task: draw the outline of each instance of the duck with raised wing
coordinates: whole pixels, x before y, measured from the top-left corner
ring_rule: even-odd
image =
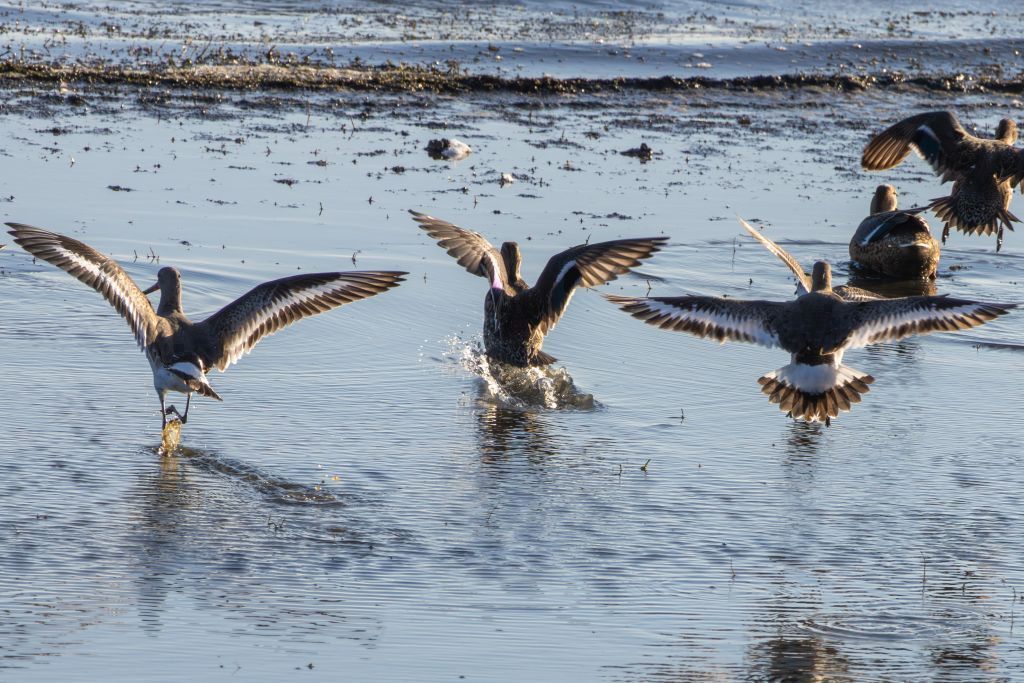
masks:
[[[954,331],[978,326],[1008,312],[1014,304],[992,304],[940,296],[918,296],[893,299],[845,300],[832,290],[830,266],[821,260],[814,264],[809,292],[790,302],[742,300],[703,296],[657,297],[644,298],[604,295],[634,317],[659,328],[727,341],[743,341],[790,352],[791,363],[761,377],[758,381],[769,400],[793,418],[827,423],[859,401],[875,378],[842,364],[843,354],[848,349],[935,331]]]
[[[551,257],[534,286],[530,287],[520,276],[521,255],[516,242],[504,242],[498,251],[481,234],[415,211],[410,211],[415,221],[470,273],[487,278],[491,286],[485,297],[484,344],[487,355],[496,360],[519,367],[544,366],[557,360],[541,350],[545,336],[553,328],[564,313],[577,286],[593,287],[615,279],[658,251],[670,238],[664,237],[623,239],[575,246]]]
[[[967,132],[951,111],[935,111],[921,114],[902,120],[871,139],[862,155],[862,167],[870,171],[890,169],[901,163],[912,149],[928,162],[944,182],[954,181],[951,195],[933,199],[928,206],[945,224],[942,238],[944,243],[951,227],[968,234],[997,235],[997,251],[1002,247],[1004,227],[1013,230],[1012,222],[1020,220],[1008,211],[1013,187],[1024,181],[1024,152],[1014,147],[1018,135],[1016,123],[1010,119],[1000,120],[995,139],[978,138]]]
[[[895,187],[883,184],[877,187],[871,203],[870,214],[859,225],[849,244],[849,253],[856,266],[869,273],[891,278],[909,279],[920,278],[935,279],[940,258],[940,244],[932,234],[927,222],[919,215],[923,208],[898,210],[898,200]]]
[[[193,393],[221,400],[208,381],[206,374],[212,367],[224,371],[252,349],[258,341],[302,318],[324,312],[336,307],[373,296],[398,285],[407,273],[394,271],[368,271],[321,273],[297,275],[263,283],[201,322],[190,322],[181,308],[181,275],[175,268],[163,267],[158,271],[156,284],[143,291],[115,261],[79,241],[44,229],[16,223],[7,223],[15,242],[29,253],[62,269],[96,290],[125,318],[150,364],[165,426],[169,415],[177,416],[183,424],[187,422],[190,399]],[[174,406],[165,407],[165,397],[170,390],[187,395],[185,411],[181,415]],[[160,304],[155,311],[146,295],[160,289]]]

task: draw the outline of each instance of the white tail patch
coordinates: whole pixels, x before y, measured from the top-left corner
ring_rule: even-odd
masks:
[[[171,364],[168,368],[176,374],[180,373],[188,378],[206,383],[205,373],[195,364],[190,362],[182,361]]]
[[[782,382],[807,393],[814,394],[821,393],[855,377],[857,372],[845,366],[835,367],[829,364],[807,365],[800,363],[792,363],[764,376]]]
[[[194,392],[218,400],[222,400],[209,383],[205,374],[201,368],[193,362],[180,361],[167,366],[161,366],[154,369],[154,384],[158,392],[169,391],[174,391],[187,394]]]
[[[861,401],[861,395],[868,392],[874,377],[843,365],[833,366],[829,364],[811,365],[793,363],[762,376],[758,381],[770,401],[779,405],[781,410],[788,413],[795,419],[803,419],[811,422],[820,421],[828,422],[842,411],[849,411],[852,405]]]

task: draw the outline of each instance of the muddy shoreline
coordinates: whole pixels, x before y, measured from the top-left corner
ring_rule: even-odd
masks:
[[[466,73],[456,68],[439,68],[404,65],[339,67],[253,63],[218,65],[131,67],[115,65],[53,65],[14,60],[0,61],[0,88],[26,83],[97,86],[104,85],[163,86],[200,89],[320,91],[478,93],[502,93],[548,95],[573,95],[629,91],[665,93],[707,90],[739,92],[801,90],[806,89],[850,91],[937,92],[973,94],[989,93],[1016,94],[1024,93],[1024,78],[1006,78],[975,76],[958,73],[921,76],[891,73],[871,75],[810,74],[772,75],[726,78],[661,76],[653,78],[633,77],[599,78],[515,77]]]

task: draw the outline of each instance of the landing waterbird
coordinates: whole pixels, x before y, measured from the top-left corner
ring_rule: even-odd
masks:
[[[769,400],[793,418],[827,423],[859,401],[875,378],[842,364],[845,350],[919,334],[967,329],[982,324],[1008,312],[1015,304],[992,304],[940,296],[918,296],[893,299],[845,300],[832,290],[830,266],[820,260],[814,264],[809,291],[788,302],[731,299],[703,296],[659,297],[641,298],[610,295],[604,296],[635,317],[659,328],[727,341],[743,341],[790,352],[791,363],[761,377],[758,381]]]
[[[951,227],[968,234],[997,234],[997,251],[1002,247],[1004,227],[1013,230],[1011,222],[1020,220],[1008,211],[1013,187],[1024,182],[1024,151],[1013,147],[1018,135],[1016,123],[1009,119],[1000,120],[995,139],[978,138],[967,132],[952,112],[938,111],[920,114],[900,121],[872,138],[863,151],[862,167],[871,171],[891,169],[901,163],[913,149],[930,164],[943,183],[952,180],[954,184],[950,196],[933,199],[928,206],[945,223],[942,239],[944,243]]]
[[[860,223],[849,244],[849,253],[857,267],[872,274],[884,277],[908,279],[920,278],[935,279],[940,258],[940,244],[931,233],[927,222],[919,215],[924,208],[898,210],[898,200],[895,188],[891,185],[878,185],[872,199],[869,216]]]
[[[551,257],[534,286],[530,288],[520,275],[521,255],[516,242],[504,242],[499,252],[480,234],[418,212],[410,211],[415,221],[469,272],[489,279],[490,288],[485,298],[484,345],[488,357],[519,367],[542,366],[554,363],[557,359],[541,350],[545,335],[553,328],[564,313],[577,286],[592,287],[614,280],[659,250],[668,240],[668,236],[617,240],[575,246]]]
[[[100,293],[126,320],[150,364],[165,426],[169,415],[174,415],[183,423],[187,422],[190,399],[193,392],[222,401],[210,384],[205,374],[213,367],[224,371],[252,349],[258,341],[302,318],[321,313],[342,305],[373,296],[398,285],[407,273],[394,271],[356,271],[297,275],[263,283],[201,322],[191,322],[182,311],[180,272],[165,266],[158,271],[156,284],[143,291],[115,261],[79,241],[47,230],[16,223],[7,223],[15,242],[29,253],[62,269]],[[173,406],[165,407],[165,396],[169,390],[187,395],[184,415]],[[147,296],[159,288],[160,302],[155,312]]]

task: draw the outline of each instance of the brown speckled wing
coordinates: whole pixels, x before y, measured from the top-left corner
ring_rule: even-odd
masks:
[[[983,324],[1009,312],[1016,304],[992,304],[940,296],[916,296],[857,303],[855,314],[855,323],[846,347],[854,348],[880,342],[896,340],[915,334],[968,329]]]
[[[321,273],[298,275],[263,283],[197,325],[216,346],[213,356],[205,360],[222,371],[248,353],[262,338],[279,330],[302,318],[325,312],[338,306],[371,297],[398,285],[407,273],[388,271],[360,271],[356,272]]]
[[[492,288],[503,289],[510,283],[501,254],[494,248],[484,236],[479,233],[459,227],[449,222],[424,214],[410,210],[412,217],[428,235],[434,239],[469,272],[488,279]]]
[[[628,272],[662,248],[669,238],[664,236],[645,238],[629,238],[573,247],[553,256],[548,262],[529,294],[530,299],[535,302],[538,318],[536,322],[544,334],[553,328],[564,312],[577,286],[592,287],[606,283]]]
[[[714,297],[696,296],[638,298],[611,295],[604,295],[607,299],[635,317],[651,325],[667,330],[684,332],[700,337],[710,337],[719,341],[742,341],[769,347],[779,347],[780,342],[774,322],[793,304],[754,300],[750,301],[723,299]]]
[[[144,349],[154,338],[158,319],[151,303],[127,273],[112,259],[79,241],[47,230],[17,223],[7,223],[15,242],[29,253],[62,269],[101,294],[128,323],[140,347]]]
[[[911,149],[915,149],[930,164],[937,175],[947,176],[956,172],[958,145],[964,140],[972,137],[966,132],[952,113],[947,111],[938,111],[916,115],[900,121],[873,138],[863,150],[862,165],[865,170],[883,170],[895,167],[907,157]]]

